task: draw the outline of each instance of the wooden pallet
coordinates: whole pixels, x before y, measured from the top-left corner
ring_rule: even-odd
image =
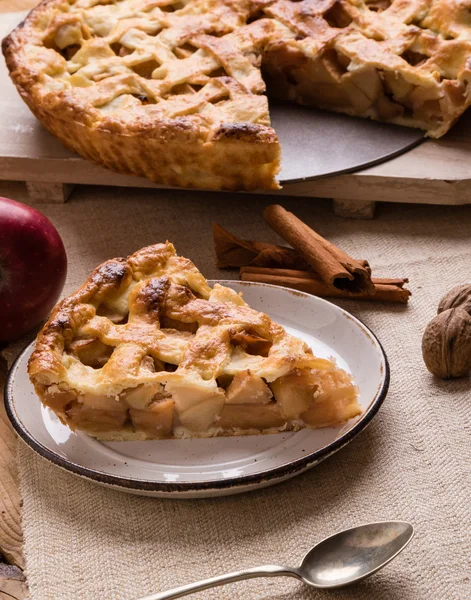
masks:
[[[471,203],[471,113],[459,121],[452,131],[439,141],[428,140],[405,154],[381,164],[355,173],[287,185],[276,194],[291,196],[334,198],[334,212],[340,216],[373,217],[375,202],[382,201],[454,205]],[[45,131],[23,103],[9,78],[5,65],[0,62],[0,180],[25,181],[32,201],[39,202],[66,202],[75,184],[159,188],[145,179],[118,174],[90,163],[64,148],[59,141]],[[20,21],[24,13],[2,14],[0,26],[0,37],[6,34]]]

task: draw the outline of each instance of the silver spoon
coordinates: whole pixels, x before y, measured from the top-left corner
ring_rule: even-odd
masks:
[[[414,533],[411,523],[399,521],[386,521],[362,525],[343,531],[325,539],[313,547],[305,556],[299,568],[266,565],[218,576],[141,598],[138,600],[171,600],[214,587],[242,580],[259,577],[289,576],[299,579],[311,587],[323,589],[339,588],[362,580],[381,569],[394,558],[408,545]]]

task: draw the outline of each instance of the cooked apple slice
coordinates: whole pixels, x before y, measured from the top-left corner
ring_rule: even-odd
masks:
[[[263,404],[231,405],[226,404],[223,409],[221,415],[217,422],[217,426],[225,430],[230,429],[252,429],[261,430],[282,427],[286,422],[286,418],[283,414],[281,408],[274,402],[269,404]]]
[[[362,410],[357,401],[357,390],[355,386],[351,385],[321,394],[316,399],[314,403],[308,410],[301,414],[301,419],[308,425],[312,427],[324,427],[336,425],[362,414]]]
[[[69,347],[70,351],[85,365],[89,366],[96,369],[103,367],[109,359],[114,350],[114,347],[108,346],[99,340],[97,339],[85,339],[83,340],[76,340],[71,343]]]
[[[141,410],[133,408],[130,409],[130,416],[136,430],[144,432],[153,438],[157,437],[162,438],[168,437],[172,434],[172,430],[174,417],[174,410],[175,404],[173,400],[169,399],[165,399],[161,401],[154,402],[145,410]]]
[[[54,411],[63,411],[67,404],[77,399],[77,393],[67,388],[63,388],[57,385],[52,385],[44,389],[42,397],[43,403]]]
[[[275,380],[270,386],[276,400],[281,406],[285,415],[290,419],[296,419],[312,405],[315,399],[315,395],[318,390],[318,386],[310,369],[297,369]]]
[[[223,391],[221,391],[195,405],[191,406],[179,414],[181,425],[187,429],[194,432],[204,431],[213,425],[222,411],[224,404],[224,395]]]
[[[262,378],[254,374],[248,370],[236,374],[226,391],[226,404],[266,404],[272,399],[273,395],[268,385],[264,382]]]
[[[79,402],[80,402],[85,406],[89,407],[93,409],[104,410],[108,410],[112,412],[117,411],[126,411],[127,407],[119,402],[119,396],[109,396],[96,394],[86,393],[78,397]]]
[[[199,431],[203,431],[211,426],[220,414],[224,405],[225,395],[223,389],[218,388],[214,380],[204,380],[192,374],[181,375],[178,379],[170,381],[166,384],[166,389],[171,395],[177,408],[181,425],[185,428],[195,432]]]
[[[70,409],[66,410],[67,420],[70,427],[74,429],[77,428],[95,432],[115,430],[120,430],[124,425],[127,419],[127,410],[122,410],[112,411],[108,410],[96,409],[84,405],[78,402],[74,402]]]
[[[146,355],[142,360],[140,365],[140,369],[144,371],[150,371],[151,373],[164,370],[165,366],[164,362],[160,360],[149,355]]]
[[[155,383],[153,384],[146,384],[140,385],[135,388],[128,389],[120,394],[120,399],[125,401],[130,408],[140,410],[144,410],[151,401],[152,399],[157,400],[162,399],[165,397],[163,384]],[[157,394],[160,397],[156,397]]]
[[[240,331],[231,336],[231,343],[235,346],[241,346],[248,354],[267,357],[272,346],[273,342],[264,338],[259,336],[256,332],[250,331]]]

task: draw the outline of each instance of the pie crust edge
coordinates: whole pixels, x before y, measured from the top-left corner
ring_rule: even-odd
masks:
[[[83,103],[81,107],[76,98],[69,102],[62,93],[42,95],[35,88],[39,73],[30,68],[30,62],[24,59],[21,49],[28,36],[28,27],[47,14],[51,5],[58,4],[57,0],[43,0],[12,33],[2,40],[2,49],[10,75],[23,100],[40,123],[67,148],[94,163],[122,174],[142,177],[162,186],[215,190],[236,190],[279,189],[276,177],[281,168],[281,148],[275,131],[269,126],[243,123],[225,123],[210,142],[203,142],[197,127],[182,119],[153,119],[145,123],[141,122],[131,130],[117,118],[107,117],[105,126],[93,128],[89,124],[89,104]],[[186,150],[187,144],[191,144],[191,157]],[[175,171],[175,165],[181,168]]]

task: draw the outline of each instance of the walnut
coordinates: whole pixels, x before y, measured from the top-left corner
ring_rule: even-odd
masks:
[[[471,284],[463,284],[455,287],[442,298],[438,307],[438,314],[446,310],[459,307],[465,310],[469,314],[471,315]]]
[[[462,308],[454,308],[442,311],[430,321],[424,332],[422,343],[422,352],[425,363],[429,371],[440,378],[460,377],[465,375],[471,371],[471,316]]]

